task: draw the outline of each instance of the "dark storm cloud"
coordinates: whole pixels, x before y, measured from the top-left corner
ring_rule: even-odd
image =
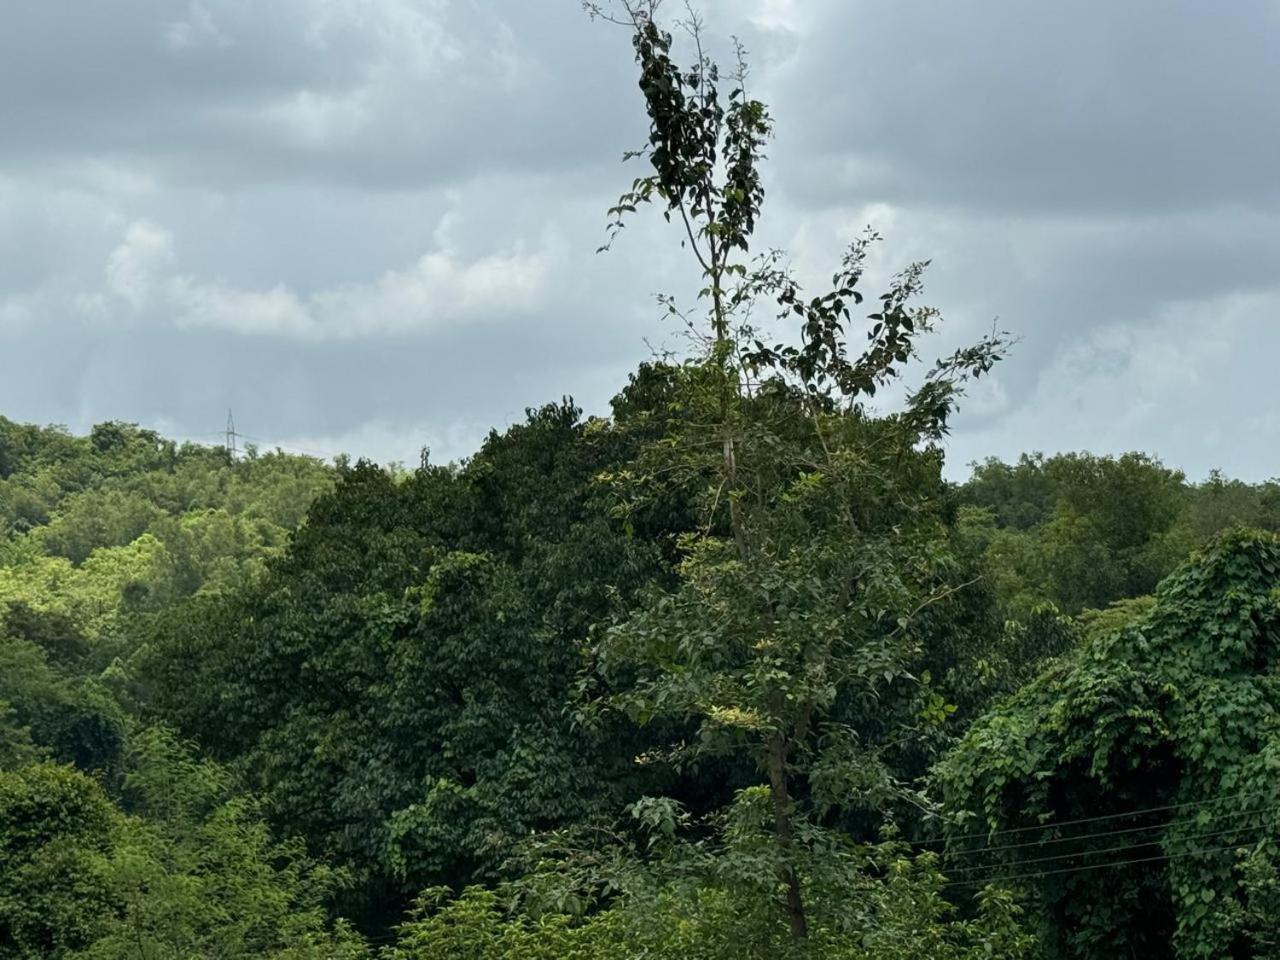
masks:
[[[628,62],[600,43],[575,3],[451,3],[386,0],[318,2],[314,0],[193,0],[187,5],[134,0],[90,5],[64,0],[17,0],[5,10],[5,30],[0,33],[0,114],[7,119],[2,167],[99,156],[137,165],[176,183],[227,186],[308,179],[370,188],[409,189],[452,181],[484,170],[557,168],[617,158],[624,135],[638,129],[605,102],[581,92],[629,79]]]
[[[1004,0],[972,0],[943,4],[905,2],[783,6],[802,33],[798,54],[771,74],[769,87],[781,118],[775,157],[779,190],[794,222],[835,223],[845,232],[868,213],[879,218],[891,248],[934,260],[929,293],[951,320],[953,342],[971,336],[994,316],[1022,338],[990,396],[970,405],[952,442],[953,465],[989,453],[1010,456],[1034,448],[1150,449],[1200,475],[1214,464],[1254,477],[1280,474],[1280,460],[1267,450],[1280,438],[1275,419],[1257,416],[1280,397],[1262,359],[1280,352],[1280,177],[1275,173],[1280,150],[1280,6],[1270,3],[1211,5],[1188,2],[1028,4]]]
[[[1260,0],[1225,5],[1186,0],[1083,1],[1067,4],[1024,3],[1017,0],[958,0],[949,2],[835,3],[778,88],[787,99],[808,105],[805,113],[787,123],[792,174],[785,179],[794,197],[821,206],[846,189],[900,202],[955,205],[978,210],[1047,211],[1114,216],[1123,212],[1168,211],[1227,204],[1275,204],[1280,198],[1280,99],[1274,95],[1280,64],[1280,6]]]
[[[598,410],[653,343],[676,342],[654,319],[652,292],[689,293],[694,281],[658,217],[638,218],[611,254],[595,258],[606,207],[634,174],[616,161],[644,132],[626,32],[588,22],[575,0],[194,0],[190,2],[10,0],[0,23],[0,413],[79,428],[111,416],[145,421],[182,436],[211,438],[231,405],[244,431],[268,441],[411,461],[424,442],[443,457],[464,455],[487,429],[568,392]],[[935,349],[946,351],[988,329],[994,317],[1022,338],[1012,359],[967,402],[950,445],[954,471],[973,457],[1041,448],[1149,449],[1199,475],[1215,464],[1251,478],[1278,474],[1280,384],[1267,370],[1280,349],[1280,98],[1280,5],[1084,1],[1060,6],[1000,0],[845,2],[841,0],[712,0],[706,6],[710,38],[721,53],[736,32],[753,52],[752,90],[769,101],[779,124],[767,171],[769,200],[762,241],[791,248],[800,274],[821,278],[868,220],[887,236],[877,271],[932,257],[928,294],[948,318]]]

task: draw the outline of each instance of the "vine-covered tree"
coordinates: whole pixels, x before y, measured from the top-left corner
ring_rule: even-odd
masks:
[[[1136,607],[1095,626],[1087,640],[975,725],[942,765],[940,774],[956,824],[954,877],[959,881],[1016,876],[1038,896],[1050,956],[1083,960],[1127,955],[1208,958],[1275,956],[1274,889],[1280,855],[1275,815],[1280,791],[1280,596],[1280,539],[1269,533],[1239,531],[1226,534],[1160,584],[1152,605]]]

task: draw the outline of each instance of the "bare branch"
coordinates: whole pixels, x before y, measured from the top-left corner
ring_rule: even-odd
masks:
[[[888,635],[895,636],[900,633],[925,609],[981,581],[984,578],[980,575],[969,580],[954,586],[937,591],[920,603],[902,619],[897,628]]]
[[[603,3],[596,0],[583,0],[582,7],[591,19],[598,20],[635,30],[645,21],[652,21],[656,19],[657,12],[663,0],[609,0]],[[621,8],[621,12],[615,12],[615,8]]]

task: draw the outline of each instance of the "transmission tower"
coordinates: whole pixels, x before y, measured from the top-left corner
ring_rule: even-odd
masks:
[[[229,457],[233,462],[237,456],[237,439],[238,435],[236,431],[232,412],[229,407],[227,417],[225,446]]]

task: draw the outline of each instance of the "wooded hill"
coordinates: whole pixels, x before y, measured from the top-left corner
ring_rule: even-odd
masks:
[[[659,301],[690,332],[688,355],[641,366],[620,389],[607,416],[585,418],[569,401],[538,408],[461,463],[392,472],[374,465],[174,443],[129,423],[100,423],[86,438],[0,419],[0,958],[364,958],[391,960],[771,960],[1280,958],[1280,671],[1280,484],[1187,479],[1148,456],[1037,455],[979,464],[963,485],[943,479],[943,441],[969,387],[1009,353],[1000,331],[933,362],[928,346],[941,314],[920,303],[926,264],[909,264],[867,293],[872,232],[833,252],[830,283],[805,292],[781,253],[751,253],[765,195],[760,167],[773,120],[746,91],[745,59],[724,73],[703,54],[696,20],[682,51],[648,4],[620,3],[609,17],[631,32],[649,133],[639,175],[610,212],[610,243],[624,247],[623,224],[650,206],[664,215],[705,283],[691,301]]]
[[[639,936],[671,954],[736,949],[748,920],[764,954],[785,931],[767,886],[774,856],[758,839],[768,820],[740,715],[695,721],[689,708],[662,709],[683,691],[626,649],[662,628],[714,651],[730,646],[701,608],[671,629],[700,524],[698,483],[685,476],[622,499],[616,487],[666,429],[688,368],[649,366],[637,372],[607,418],[585,418],[569,404],[540,408],[463,463],[401,474],[274,453],[230,459],[225,449],[174,444],[130,424],[102,424],[85,437],[0,420],[0,504],[6,521],[0,581],[0,953],[19,957],[138,955],[259,956],[356,955],[391,942],[405,956],[618,956]],[[827,890],[808,877],[811,938],[883,938],[886,957],[903,936],[964,956],[995,938],[1012,952],[1026,930],[1047,938],[1117,937],[1137,910],[1166,945],[1181,921],[1167,885],[1178,860],[1075,873],[1080,866],[1162,855],[1163,829],[1192,850],[1266,838],[1268,640],[1279,568],[1272,535],[1218,532],[1239,525],[1280,530],[1280,490],[1213,477],[1194,485],[1149,457],[1038,456],[983,464],[959,487],[941,481],[937,456],[920,454],[905,478],[928,494],[928,574],[966,585],[919,611],[904,642],[880,648],[865,701],[841,690],[815,740],[814,768],[794,790],[818,828],[839,833],[806,852]],[[1218,855],[1196,903],[1235,936],[1268,920],[1271,861],[1257,852],[1236,872]],[[1031,882],[1045,903],[1018,919],[1005,898],[970,916],[971,881],[1035,873],[1042,857],[1064,873]],[[695,664],[677,676],[714,690],[715,665],[675,648]],[[1124,815],[1174,802],[1196,804],[1187,814]],[[1006,836],[1042,819],[1086,824]],[[849,883],[866,915],[848,918]],[[982,832],[944,849],[945,829],[967,835]],[[444,946],[465,935],[493,948]]]

